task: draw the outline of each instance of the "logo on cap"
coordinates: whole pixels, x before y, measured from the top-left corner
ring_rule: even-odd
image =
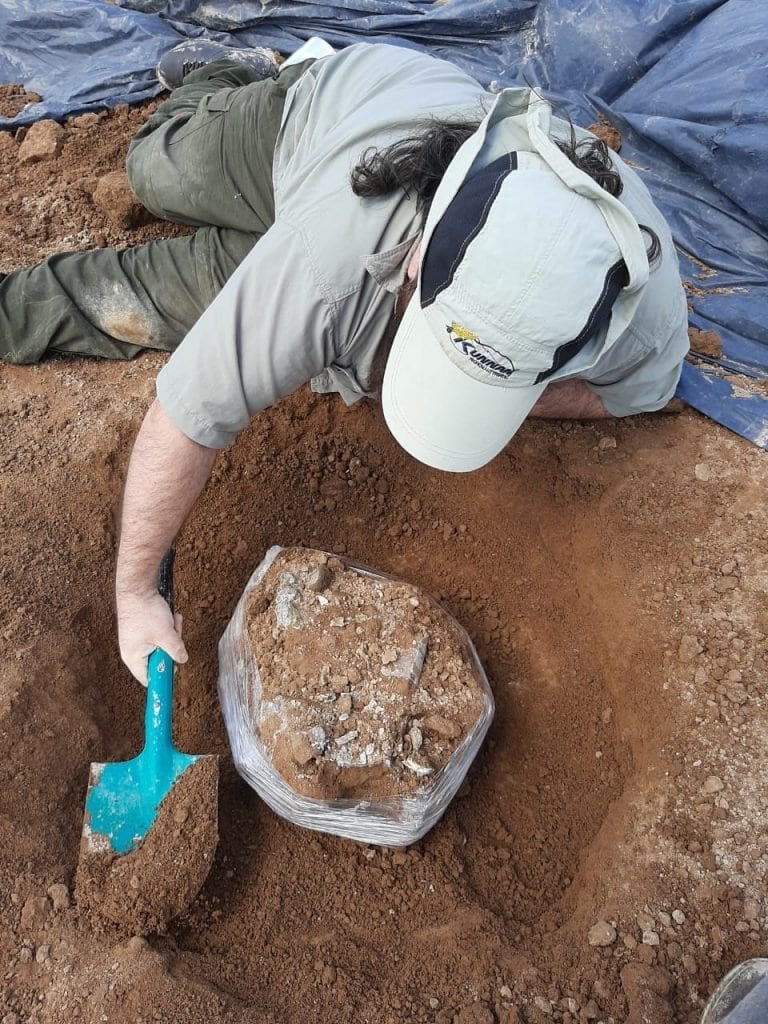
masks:
[[[446,330],[455,348],[475,365],[481,369],[503,379],[509,378],[515,371],[515,367],[509,359],[490,346],[483,344],[475,333],[463,327],[454,321],[446,326]]]

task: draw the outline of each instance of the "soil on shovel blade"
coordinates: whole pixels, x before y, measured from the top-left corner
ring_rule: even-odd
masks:
[[[127,935],[145,935],[164,931],[168,923],[190,905],[200,890],[210,870],[218,838],[217,824],[218,771],[215,757],[201,757],[184,771],[158,809],[157,817],[150,830],[134,852],[121,856],[99,850],[93,839],[83,835],[75,883],[76,900],[82,917],[93,924],[105,919],[116,925]]]
[[[145,693],[118,661],[112,596],[118,505],[129,452],[165,357],[151,353],[130,364],[56,358],[38,366],[0,366],[0,654],[0,1019],[9,1024],[305,1024],[584,1024],[698,1024],[704,1002],[731,965],[767,952],[768,821],[765,756],[768,733],[768,461],[761,450],[690,411],[592,423],[527,422],[504,453],[477,474],[438,474],[407,457],[389,436],[377,406],[300,392],[260,416],[224,454],[178,541],[174,588],[191,659],[177,673],[174,724],[179,749],[220,755],[219,845],[207,881],[193,904],[148,941],[106,924],[95,934],[92,915],[73,896],[89,764],[130,758],[141,743]],[[472,636],[494,689],[496,716],[483,749],[443,820],[407,851],[376,849],[298,829],[276,818],[233,771],[216,695],[217,642],[254,568],[272,544],[321,548],[409,580],[440,600]],[[73,119],[35,143],[36,162],[19,162],[23,132],[0,133],[0,273],[63,250],[150,240],[180,230],[138,217],[100,180],[121,168],[129,138],[147,113],[125,107]]]

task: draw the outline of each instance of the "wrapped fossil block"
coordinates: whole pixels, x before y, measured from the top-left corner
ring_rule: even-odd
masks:
[[[242,776],[277,813],[299,825],[371,843],[400,847],[418,839],[440,818],[462,781],[491,723],[493,702],[487,679],[467,634],[449,614],[420,589],[320,551],[300,548],[272,548],[251,578],[220,643],[219,693],[236,765]]]

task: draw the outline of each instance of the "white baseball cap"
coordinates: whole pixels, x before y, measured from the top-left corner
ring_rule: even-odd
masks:
[[[649,277],[648,259],[640,228],[629,210],[568,158],[551,138],[551,105],[529,89],[509,89],[502,92],[476,132],[459,148],[435,194],[424,230],[417,287],[395,336],[384,374],[382,400],[386,423],[399,444],[420,461],[439,469],[465,473],[486,464],[506,446],[545,389],[551,376],[578,354],[580,370],[590,367],[619,338],[631,321]]]

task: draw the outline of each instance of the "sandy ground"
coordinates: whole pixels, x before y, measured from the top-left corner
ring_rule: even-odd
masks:
[[[765,789],[768,465],[761,451],[692,412],[596,424],[530,423],[493,464],[467,478],[440,475],[410,460],[390,439],[377,409],[302,392],[261,416],[221,459],[177,546],[177,596],[191,657],[179,674],[174,724],[181,749],[221,755],[220,844],[208,881],[194,905],[162,935],[129,938],[81,913],[72,893],[89,762],[122,760],[138,751],[144,696],[117,657],[112,591],[117,505],[130,447],[164,357],[150,354],[129,365],[58,359],[37,367],[1,367],[0,685],[0,1019],[5,1024],[184,1022],[271,1024],[494,1024],[601,1021],[605,1024],[694,1024],[714,984],[737,960],[767,953],[768,793]],[[475,640],[494,688],[497,718],[463,789],[432,833],[408,851],[386,851],[299,830],[277,819],[233,771],[216,695],[216,643],[253,568],[271,544],[323,547],[409,579],[442,599]],[[58,251],[156,237],[168,229],[154,222],[131,233],[93,201],[98,178],[120,167],[128,138],[145,114],[125,108],[71,123],[46,158],[19,165],[20,135],[0,134],[0,271]]]

